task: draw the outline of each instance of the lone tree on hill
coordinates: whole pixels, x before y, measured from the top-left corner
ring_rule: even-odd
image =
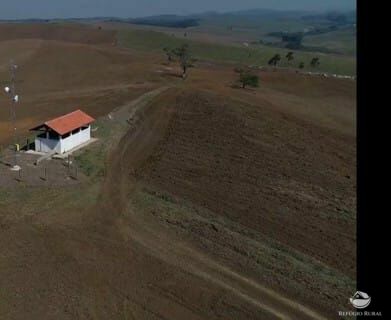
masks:
[[[237,71],[239,74],[239,83],[241,83],[242,88],[244,89],[247,87],[245,86],[258,87],[259,85],[259,78],[257,75],[253,74],[249,71],[245,71],[240,69]]]
[[[178,58],[183,72],[182,73],[182,77],[184,80],[187,76],[187,69],[193,66],[193,62],[196,60],[191,57],[191,56],[188,44],[183,44],[182,46],[177,48],[173,50],[174,55]]]
[[[311,67],[316,67],[320,65],[320,62],[318,57],[314,57],[311,61],[311,64],[310,62]]]
[[[168,48],[169,47],[164,47],[163,50],[165,53],[167,57],[168,62],[172,62],[173,60],[173,54],[172,49]]]
[[[269,61],[268,64],[271,65],[276,66],[281,59],[281,56],[279,54],[275,54]]]
[[[287,53],[286,58],[288,62],[288,63],[292,61],[293,60],[294,60],[293,52],[291,51]]]

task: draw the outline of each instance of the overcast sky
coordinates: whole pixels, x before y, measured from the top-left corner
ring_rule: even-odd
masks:
[[[160,14],[186,14],[203,12],[208,11],[218,11],[223,12],[237,10],[259,8],[295,10],[320,10],[343,9],[351,9],[355,8],[355,0],[0,0],[0,19],[43,18],[89,17],[100,16],[136,17]]]

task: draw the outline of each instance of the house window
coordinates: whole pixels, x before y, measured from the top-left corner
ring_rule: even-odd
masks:
[[[72,135],[77,134],[79,131],[80,133],[80,128],[78,128],[72,131]]]
[[[59,136],[56,132],[50,131],[49,132],[49,139],[55,140],[59,140]]]
[[[69,137],[70,135],[70,133],[65,133],[67,134],[62,135],[62,139],[65,139]]]

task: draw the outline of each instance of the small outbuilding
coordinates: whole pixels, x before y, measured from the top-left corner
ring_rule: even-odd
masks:
[[[87,142],[91,139],[91,123],[96,120],[81,110],[77,110],[70,113],[48,121],[29,130],[41,132],[35,137],[35,151],[47,153],[56,153],[61,154],[70,151]]]

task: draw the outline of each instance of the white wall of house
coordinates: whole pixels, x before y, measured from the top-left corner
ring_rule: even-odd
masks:
[[[74,148],[83,143],[87,142],[91,137],[91,130],[89,125],[88,127],[83,130],[81,128],[79,132],[72,134],[72,133],[66,138],[61,140],[60,145],[61,143],[61,149],[60,153],[64,153]]]
[[[61,153],[61,143],[60,145],[61,140],[50,139],[38,137],[36,137],[35,140],[35,151],[47,153],[52,152],[54,149],[57,153]]]
[[[89,126],[84,129],[80,129],[80,131],[73,134],[71,132],[68,137],[64,138],[60,138],[59,140],[39,137],[36,137],[35,142],[35,150],[39,152],[43,152],[48,153],[54,151],[59,154],[67,152],[76,147],[90,140],[91,136],[91,127]]]

